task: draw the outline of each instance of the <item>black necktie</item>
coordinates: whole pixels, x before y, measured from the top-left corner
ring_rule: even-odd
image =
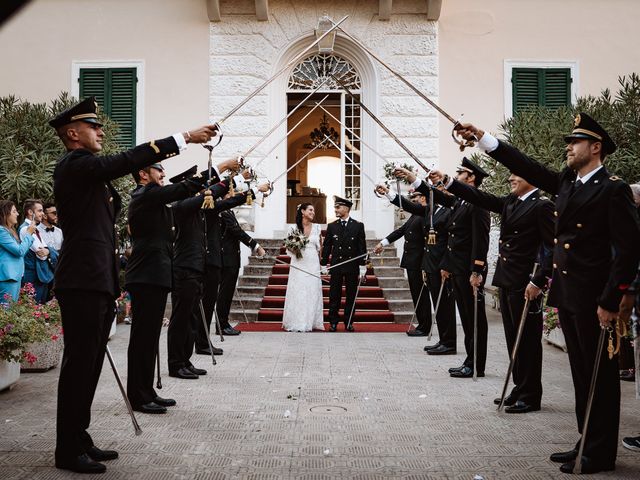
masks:
[[[583,184],[582,180],[578,179],[577,181],[576,179],[575,185],[575,189],[577,189],[583,185]]]
[[[343,220],[342,219],[341,224],[343,228],[346,227],[347,223],[347,221]]]
[[[48,232],[54,232],[55,228],[56,227],[45,227],[45,231]]]

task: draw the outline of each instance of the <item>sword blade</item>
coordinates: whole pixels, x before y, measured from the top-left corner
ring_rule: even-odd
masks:
[[[277,263],[287,265],[289,265],[289,267],[304,273],[311,276],[319,279],[323,282],[329,282],[320,276],[316,274],[310,272],[306,270],[281,260],[276,257],[270,256],[266,256],[266,258],[268,258],[272,259]]]
[[[529,310],[530,304],[530,300],[526,299],[521,316],[516,338],[504,382],[499,404],[497,410],[499,411],[502,409],[508,386],[509,380],[513,371],[520,343],[523,333],[525,324]],[[538,267],[538,263],[534,263],[533,271],[530,278],[534,277]]]
[[[329,271],[334,268],[350,263],[366,256],[370,254],[370,252],[366,252],[366,253],[360,255],[349,259],[334,265],[332,265],[329,267],[327,267],[327,271],[328,269]]]
[[[432,312],[432,321],[428,337],[428,339],[426,340],[430,341],[431,339],[434,324],[436,323],[436,316],[439,309],[441,298],[446,281],[441,279],[441,284],[436,302],[435,307]]]
[[[342,28],[340,26],[339,30],[366,52],[391,73],[395,76],[437,111],[455,125],[457,121],[436,103],[429,98],[403,76],[393,69],[386,63],[355,37],[350,34]]]
[[[344,90],[350,98],[360,106],[388,135],[421,167],[427,171],[430,171],[423,162],[394,134],[371,110],[363,104],[361,100],[356,97],[341,80],[334,75],[332,73],[331,76]]]
[[[586,440],[590,415],[597,382],[597,378],[599,369],[600,359],[602,355],[605,339],[606,328],[602,328],[599,337],[597,350],[594,363],[586,409],[583,424],[581,440],[574,466],[573,474],[580,474],[582,465],[581,461]]]
[[[477,343],[478,321],[478,287],[473,287],[474,306],[473,319],[474,322],[473,329],[474,334],[473,339],[473,381],[477,383]]]
[[[221,125],[241,108],[270,84],[279,76],[304,57],[308,51],[309,51],[314,47],[348,18],[350,16],[346,15],[336,23],[332,22],[333,26],[324,33],[311,44],[307,47],[296,57],[289,62],[281,69],[263,83],[239,104],[230,111],[220,120],[217,123]]]
[[[138,423],[124,387],[108,345],[106,345],[105,352],[112,369],[118,385],[132,422],[135,432],[136,436],[140,435],[142,431]]]
[[[310,93],[300,102],[282,119],[275,125],[252,146],[248,150],[242,154],[242,157],[246,157],[249,155],[260,145],[277,129],[285,122],[300,108],[304,105],[307,100],[312,96],[325,84],[329,77],[325,77],[325,79]],[[305,119],[312,113],[314,109],[312,109],[306,114],[298,124],[299,125],[301,121]],[[326,95],[322,101],[327,100],[325,99],[330,95]]]

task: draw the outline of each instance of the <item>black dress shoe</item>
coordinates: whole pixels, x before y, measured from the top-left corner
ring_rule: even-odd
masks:
[[[587,457],[582,456],[581,470],[581,474],[591,474],[600,472],[605,471],[611,471],[615,470],[615,463],[605,463],[597,462]],[[576,460],[566,463],[562,464],[560,468],[560,472],[571,474],[574,469]]]
[[[173,399],[167,399],[158,396],[154,398],[153,402],[164,407],[175,406],[177,402]]]
[[[436,348],[428,350],[426,353],[429,355],[455,355],[456,353],[456,349],[452,347],[447,347],[443,345],[441,345]]]
[[[454,378],[469,378],[473,377],[473,373],[474,373],[472,368],[467,366],[463,366],[461,370],[454,371],[450,373],[450,376]],[[478,372],[476,377],[484,377],[484,373],[482,372],[483,373]]]
[[[222,333],[223,331],[223,335],[230,336],[236,336],[241,334],[242,332],[230,326],[223,328]]]
[[[166,407],[159,405],[154,402],[150,402],[145,404],[132,406],[133,410],[143,413],[152,414],[163,414],[167,412]]]
[[[459,371],[466,367],[464,366],[466,365],[462,365],[458,367],[453,367],[448,369],[448,372],[451,373]]]
[[[332,332],[336,332],[337,330],[337,324],[331,323],[329,329]]]
[[[428,336],[428,333],[418,329],[414,329],[414,330],[407,331],[406,334],[411,337],[426,336]]]
[[[550,455],[550,461],[557,463],[565,463],[570,462],[576,459],[578,454],[578,449],[573,449],[565,452],[560,452],[554,453]]]
[[[93,460],[97,462],[118,459],[118,452],[113,450],[102,450],[94,445],[87,450],[87,455]]]
[[[196,354],[205,355],[212,355],[212,351],[214,355],[223,355],[223,349],[218,348],[214,347],[211,349],[207,347],[208,348],[202,349],[196,349]]]
[[[351,332],[355,331],[353,324],[349,325],[345,325],[345,330]]]
[[[511,394],[507,396],[506,396],[503,403],[504,406],[510,406],[516,403],[517,399],[517,398],[511,395]],[[500,404],[500,398],[496,398],[493,402],[496,406]]]
[[[436,344],[432,345],[428,345],[424,347],[424,351],[427,352],[430,350],[434,349],[440,346],[441,345],[438,341]]]
[[[193,374],[199,376],[208,374],[207,373],[207,371],[203,369],[198,368],[192,365],[190,365],[185,368]]]
[[[83,454],[67,461],[56,460],[55,464],[56,468],[68,470],[78,473],[87,473],[94,474],[106,472],[106,466],[100,463],[93,461],[87,454]]]
[[[505,407],[505,413],[510,413],[514,414],[521,413],[526,413],[540,410],[540,405],[527,404],[526,402],[519,400],[512,405]]]
[[[198,379],[199,377],[188,369],[184,367],[176,371],[170,371],[168,376],[172,377],[184,379]]]

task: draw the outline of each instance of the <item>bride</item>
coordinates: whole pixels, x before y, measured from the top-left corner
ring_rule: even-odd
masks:
[[[297,258],[294,253],[288,252],[291,257],[291,265],[301,269],[290,268],[286,293],[283,318],[283,329],[290,331],[308,332],[314,329],[319,330],[324,330],[323,319],[323,301],[322,286],[320,278],[308,274],[300,270],[319,275],[320,270],[319,255],[321,248],[321,225],[312,223],[315,216],[314,207],[308,203],[303,203],[297,207],[296,218],[296,226],[289,229],[289,234],[298,229],[309,240],[302,252],[302,258]]]

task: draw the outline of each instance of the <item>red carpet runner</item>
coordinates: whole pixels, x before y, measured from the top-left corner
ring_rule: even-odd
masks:
[[[389,309],[389,304],[384,298],[382,288],[379,287],[378,280],[372,268],[367,271],[366,281],[360,288],[356,302],[356,311],[354,317],[354,323],[356,331],[381,332],[394,332],[405,331],[408,326],[394,323],[394,315]],[[241,323],[239,327],[241,330],[254,331],[280,331],[290,266],[276,263],[273,267],[258,314],[257,323]],[[328,281],[323,283],[324,317],[326,322],[328,313],[329,275],[322,277]],[[281,247],[278,260],[290,263],[290,259],[285,248]],[[340,311],[341,322],[344,316],[345,290],[343,286],[342,307]],[[342,322],[338,332],[344,329]],[[327,330],[329,323],[324,323]]]

